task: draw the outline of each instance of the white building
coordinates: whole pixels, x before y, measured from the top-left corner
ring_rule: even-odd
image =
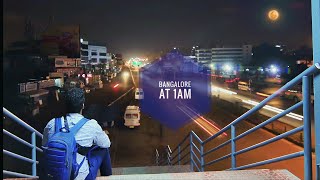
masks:
[[[202,49],[196,50],[196,55],[195,53],[198,62],[207,66],[208,66],[212,63],[218,63],[216,64],[225,63],[247,63],[251,61],[252,53],[252,45],[244,45],[241,47],[224,47],[220,48]]]
[[[83,64],[88,64],[95,65],[103,63],[107,63],[110,58],[107,54],[107,50],[106,46],[101,44],[93,43],[86,41],[81,40],[81,62]]]
[[[212,59],[212,50],[210,49],[200,49],[196,50],[196,51],[195,55],[198,63],[207,65],[211,63]]]
[[[91,64],[94,65],[103,63],[107,63],[107,50],[106,46],[101,45],[97,44],[89,43],[88,49],[89,55],[89,59]]]

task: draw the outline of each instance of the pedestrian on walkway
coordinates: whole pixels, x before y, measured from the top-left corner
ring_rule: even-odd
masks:
[[[96,120],[92,119],[87,121],[86,121],[76,133],[75,138],[77,144],[79,148],[76,157],[76,162],[80,165],[79,171],[75,179],[78,180],[92,180],[96,179],[99,168],[101,176],[108,176],[112,174],[110,156],[109,152],[109,148],[111,144],[110,140],[107,134],[103,131],[101,127]],[[82,112],[84,108],[85,99],[85,95],[84,91],[80,88],[70,88],[66,93],[66,103],[67,113],[65,117],[61,117],[61,122],[60,127],[66,127],[71,128],[84,119]],[[50,139],[56,132],[56,117],[47,124],[44,130],[42,143],[44,147]]]

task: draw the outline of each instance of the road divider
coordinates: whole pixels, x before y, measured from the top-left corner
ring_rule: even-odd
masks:
[[[263,108],[263,109],[267,109],[268,110],[279,114],[280,113],[284,111],[283,109],[277,108],[269,105],[265,105]],[[302,121],[303,120],[303,116],[295,113],[290,113],[285,115],[294,119]],[[255,106],[259,104],[260,103],[255,101],[249,100],[242,100],[242,102]]]
[[[117,101],[121,99],[121,98],[125,96],[131,91],[135,88],[133,87],[130,89],[122,95],[108,105],[108,107],[112,105]]]
[[[232,95],[236,95],[238,93],[236,92],[235,92],[228,90],[215,86],[210,86],[212,87],[212,91],[215,92],[220,92]]]
[[[264,93],[258,92],[256,92],[256,94],[264,97],[269,97],[270,95]]]

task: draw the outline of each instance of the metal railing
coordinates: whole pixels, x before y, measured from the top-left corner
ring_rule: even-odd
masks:
[[[190,152],[186,155],[190,155],[191,170],[194,171],[194,166],[199,171],[204,171],[204,168],[227,158],[231,157],[231,168],[228,170],[240,170],[277,162],[294,158],[304,156],[304,175],[305,179],[312,179],[312,163],[311,132],[311,100],[310,96],[311,80],[312,75],[318,75],[320,67],[319,63],[317,63],[307,69],[282,87],[273,94],[268,97],[251,109],[239,117],[212,136],[203,141],[192,131],[182,140],[172,152],[174,154],[170,160],[173,161],[178,158],[172,165],[180,164],[182,160],[181,156],[182,152],[181,148],[188,138],[189,141],[182,150],[189,146]],[[303,96],[303,100],[299,102],[287,109],[239,135],[236,135],[236,125],[265,106],[270,101],[287,90],[291,87],[301,82],[302,80]],[[300,131],[304,131],[304,150],[299,152],[294,153],[254,163],[241,166],[236,166],[236,159],[237,155],[241,154],[266,145],[289,136]],[[303,105],[303,125],[282,134],[276,136],[272,138],[246,148],[236,151],[236,141],[278,119],[293,111]],[[223,143],[205,152],[204,151],[204,145],[217,137],[229,129],[231,130],[231,138]],[[205,163],[205,157],[209,154],[229,144],[231,144],[231,152],[228,154],[211,161]],[[198,142],[200,144],[200,148],[197,147],[194,142]],[[315,101],[320,100],[318,96]],[[316,156],[320,156],[320,154],[316,154]],[[195,154],[199,154],[199,157]]]
[[[42,149],[38,148],[36,144],[36,136],[43,137],[42,134],[29,125],[9,111],[5,108],[3,106],[3,115],[9,118],[17,123],[26,129],[31,132],[31,143],[28,142],[15,135],[8,131],[4,129],[3,130],[3,134],[7,135],[15,140],[32,149],[32,157],[31,159],[15,153],[7,150],[3,149],[3,154],[20,160],[28,162],[32,164],[32,175],[24,174],[22,173],[5,170],[3,170],[3,174],[6,175],[25,178],[38,178],[36,168],[37,170],[37,165],[39,162],[37,161],[36,154],[37,156],[36,151],[42,152]]]
[[[159,153],[158,149],[155,149],[155,158],[156,164],[157,166],[166,165],[172,165],[171,158],[172,153],[171,149],[169,145],[168,144],[165,148],[165,153],[163,154]]]

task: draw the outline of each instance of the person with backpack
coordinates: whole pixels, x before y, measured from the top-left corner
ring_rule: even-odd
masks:
[[[92,180],[96,178],[99,168],[101,176],[108,176],[112,174],[109,150],[111,143],[109,138],[95,119],[88,120],[81,114],[84,108],[85,98],[85,92],[80,88],[75,87],[70,89],[66,93],[66,100],[67,116],[50,120],[44,129],[42,144],[43,154],[44,177],[40,177],[40,179],[69,180],[69,179],[82,180]]]

